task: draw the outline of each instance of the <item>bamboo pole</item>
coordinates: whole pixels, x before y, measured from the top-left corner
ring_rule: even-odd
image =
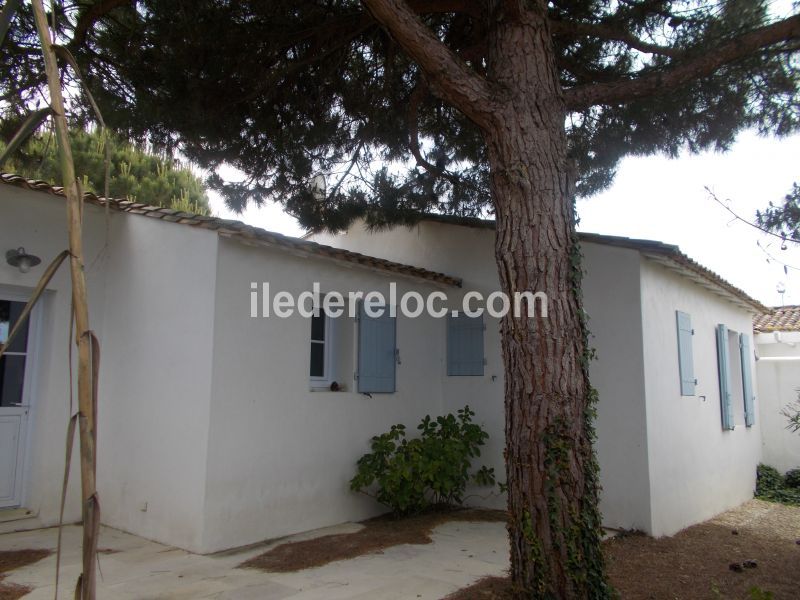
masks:
[[[83,568],[76,596],[83,600],[95,600],[95,575],[98,523],[97,518],[98,508],[96,490],[95,420],[93,396],[88,299],[83,260],[82,233],[82,199],[75,173],[56,55],[42,0],[31,0],[36,26],[41,43],[59,154],[60,165],[66,198],[72,291],[78,359],[77,376],[79,418],[83,534],[82,558]]]

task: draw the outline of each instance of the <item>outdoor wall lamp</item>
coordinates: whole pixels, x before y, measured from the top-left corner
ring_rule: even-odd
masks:
[[[41,263],[41,259],[35,255],[29,254],[25,251],[24,247],[18,247],[20,248],[8,250],[6,253],[6,261],[10,266],[18,268],[21,274],[28,273],[32,267],[34,267]]]

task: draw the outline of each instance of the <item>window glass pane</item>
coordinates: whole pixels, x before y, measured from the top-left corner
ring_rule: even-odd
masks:
[[[319,316],[313,316],[312,321],[311,340],[325,341],[325,314],[321,310]]]
[[[311,343],[310,377],[325,377],[324,364],[324,343]]]
[[[12,327],[19,317],[26,303],[0,300],[0,343],[5,343]],[[22,328],[18,332],[14,340],[8,350],[10,352],[26,352],[28,333],[28,323],[27,319]]]
[[[21,403],[22,399],[25,363],[27,357],[21,356],[3,356],[0,360],[0,406],[6,407]]]

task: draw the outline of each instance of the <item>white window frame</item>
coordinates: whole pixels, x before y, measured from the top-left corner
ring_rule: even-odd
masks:
[[[323,344],[323,376],[308,376],[312,389],[320,389],[329,388],[333,380],[333,349],[335,342],[335,330],[334,321],[336,320],[325,313],[324,341],[313,340],[309,338],[309,361],[310,359],[310,347],[314,344]]]
[[[23,389],[22,404],[28,407],[21,429],[19,444],[20,449],[17,467],[17,483],[19,494],[19,506],[26,506],[28,501],[28,486],[30,462],[32,447],[30,434],[33,428],[34,419],[31,413],[36,413],[38,394],[38,382],[39,356],[44,316],[44,303],[52,300],[50,297],[53,292],[46,290],[33,308],[28,318],[29,325],[27,346],[25,351],[26,361]],[[31,293],[15,286],[0,284],[0,299],[20,302],[28,302]]]
[[[20,405],[29,406],[27,399],[27,387],[29,383],[28,376],[29,364],[31,361],[31,337],[35,331],[33,329],[35,324],[33,318],[33,312],[27,317],[28,321],[28,338],[25,351],[6,351],[3,356],[25,357],[25,365],[23,369],[23,392]],[[2,289],[0,289],[0,300],[26,304],[29,298],[24,295],[12,295],[2,293]],[[9,321],[8,329],[5,333],[5,338],[0,338],[0,345],[5,343],[15,323]]]

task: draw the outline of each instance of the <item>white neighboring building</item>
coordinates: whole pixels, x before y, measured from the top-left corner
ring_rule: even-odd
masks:
[[[358,458],[367,450],[370,437],[400,422],[413,426],[426,414],[451,413],[469,403],[491,435],[483,460],[503,478],[503,380],[498,327],[487,317],[485,328],[428,316],[385,320],[343,318],[321,322],[296,314],[289,318],[252,318],[252,282],[270,282],[271,292],[303,293],[319,282],[323,292],[390,291],[445,292],[450,307],[457,307],[468,289],[488,294],[498,288],[492,255],[491,223],[432,220],[371,236],[355,225],[345,237],[317,236],[331,246],[274,234],[236,222],[86,196],[85,235],[91,319],[101,341],[98,484],[104,524],[196,552],[207,553],[376,514],[382,507],[347,488]],[[656,242],[585,235],[586,303],[599,360],[592,365],[592,378],[600,393],[597,446],[604,489],[601,507],[606,525],[668,535],[751,498],[761,450],[760,418],[753,420],[751,384],[742,375],[752,368],[752,352],[739,351],[739,339],[750,339],[752,314],[765,308],[670,246]],[[0,405],[0,506],[29,508],[32,517],[1,525],[5,529],[53,525],[57,520],[69,403],[67,358],[70,292],[67,269],[59,271],[30,321],[27,340],[4,360]],[[0,179],[0,238],[3,252],[22,247],[45,263],[27,273],[0,263],[0,321],[10,322],[39,279],[45,264],[67,246],[61,189],[4,174]],[[78,519],[78,469],[73,469],[66,518]],[[728,402],[720,403],[720,364]],[[725,326],[720,363],[716,339]],[[503,506],[497,494],[485,503]]]
[[[787,417],[781,413],[787,406],[796,402],[800,396],[800,306],[785,306],[775,308],[756,318],[754,325],[756,331],[758,388],[763,442],[763,462],[783,472],[795,468],[800,468],[800,433],[787,430]]]

